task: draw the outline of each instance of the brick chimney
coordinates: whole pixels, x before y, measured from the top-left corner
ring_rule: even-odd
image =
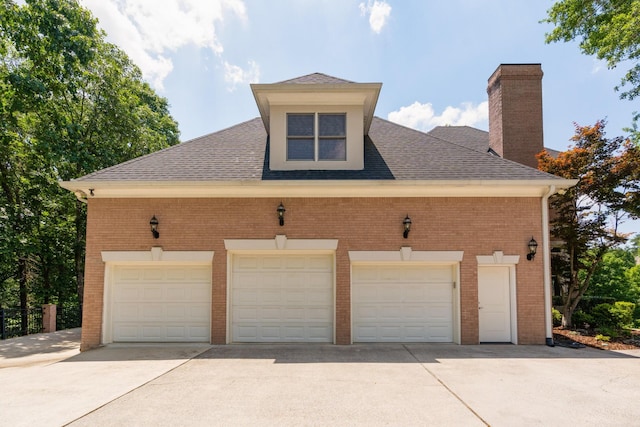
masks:
[[[491,76],[488,81],[489,119],[489,130],[490,148],[504,158],[532,167],[537,168],[536,154],[543,150],[542,93],[542,87],[541,83],[543,74],[540,64],[501,64]]]

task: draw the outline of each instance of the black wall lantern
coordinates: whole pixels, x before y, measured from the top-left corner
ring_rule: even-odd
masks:
[[[536,255],[537,251],[538,244],[536,240],[532,237],[528,244],[528,248],[529,252],[527,255],[527,260],[532,261]]]
[[[159,238],[159,233],[157,229],[159,224],[158,220],[157,219],[154,214],[149,223],[150,225],[152,234],[155,239]]]
[[[279,220],[279,224],[280,226],[284,226],[284,215],[286,211],[286,210],[282,203],[280,203],[280,204],[277,208],[277,213]]]
[[[403,221],[403,227],[404,231],[403,232],[403,236],[405,239],[408,238],[408,237],[411,227],[412,222],[410,218],[407,213],[407,215]]]

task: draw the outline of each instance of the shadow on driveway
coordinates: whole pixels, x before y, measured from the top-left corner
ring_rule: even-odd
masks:
[[[460,359],[606,359],[632,358],[640,355],[639,351],[637,356],[608,351],[598,350],[589,348],[573,349],[562,347],[532,346],[521,346],[504,344],[488,344],[465,346],[454,344],[356,344],[349,346],[340,346],[325,344],[239,344],[235,345],[215,346],[200,355],[196,359],[269,359],[276,363],[439,363],[443,360]]]

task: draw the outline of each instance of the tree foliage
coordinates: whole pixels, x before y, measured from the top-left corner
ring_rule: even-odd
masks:
[[[105,41],[105,34],[96,27],[96,20],[74,0],[27,0],[23,6],[9,0],[2,0],[0,11],[0,296],[0,305],[50,302],[78,299],[82,298],[85,221],[85,206],[58,185],[58,180],[69,180],[147,153],[178,143],[178,124],[169,116],[167,99],[159,97],[143,80],[140,71],[121,50]]]
[[[604,132],[605,122],[601,120],[592,126],[576,126],[576,133],[572,139],[575,143],[574,147],[560,154],[555,159],[544,150],[538,157],[540,169],[565,178],[577,179],[578,183],[564,193],[553,196],[549,201],[552,210],[551,233],[562,245],[561,251],[554,256],[554,271],[563,291],[563,326],[571,327],[571,317],[578,303],[588,289],[596,270],[607,252],[625,242],[627,237],[619,232],[619,227],[625,219],[640,217],[640,149],[622,137],[607,139]]]
[[[640,284],[633,281],[636,263],[633,253],[631,249],[626,249],[618,248],[607,252],[603,257],[602,261],[594,272],[591,285],[585,295],[600,297],[609,297],[613,298],[617,301],[624,301],[638,303],[640,299]]]
[[[614,68],[620,64],[627,63],[630,67],[622,79],[621,83],[615,90],[627,85],[628,89],[620,94],[622,98],[632,99],[640,95],[640,18],[640,0],[562,0],[557,2],[547,11],[548,15],[544,21],[552,24],[556,27],[546,35],[546,43],[562,41],[566,42],[578,39],[581,51],[588,55],[594,55],[599,59],[605,60],[609,68]]]

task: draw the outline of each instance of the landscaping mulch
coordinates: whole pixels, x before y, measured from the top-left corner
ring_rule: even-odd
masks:
[[[631,337],[619,338],[612,338],[609,342],[596,339],[596,332],[591,330],[571,330],[559,328],[554,328],[553,332],[554,340],[559,345],[563,345],[576,348],[580,348],[579,344],[603,350],[631,350],[640,349],[640,330],[633,331]]]

